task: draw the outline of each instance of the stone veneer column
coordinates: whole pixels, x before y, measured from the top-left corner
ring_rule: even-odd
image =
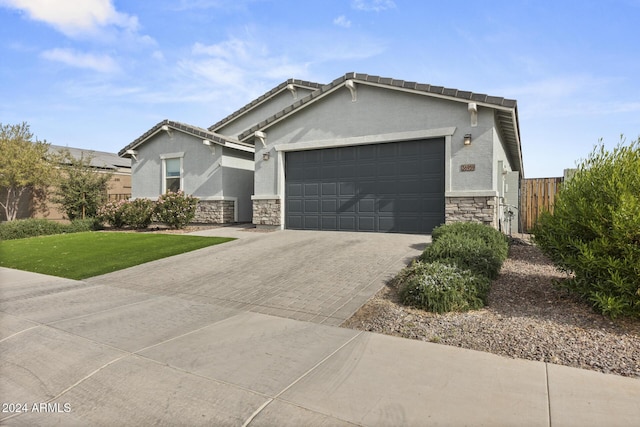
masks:
[[[253,199],[253,224],[260,226],[281,226],[281,203],[280,199]]]
[[[235,206],[234,201],[230,200],[199,200],[196,209],[196,214],[193,222],[208,224],[221,224],[234,222],[235,216],[234,208]]]
[[[483,196],[479,197],[445,197],[445,221],[447,224],[457,222],[479,222],[498,228],[498,208],[497,197],[493,196]]]

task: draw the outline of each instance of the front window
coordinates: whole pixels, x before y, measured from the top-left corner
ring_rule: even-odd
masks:
[[[165,174],[164,181],[165,185],[164,192],[176,192],[181,190],[181,158],[170,158],[164,160],[165,164]]]

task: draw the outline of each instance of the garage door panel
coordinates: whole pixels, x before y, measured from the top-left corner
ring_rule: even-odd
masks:
[[[322,216],[321,219],[322,230],[338,230],[338,217],[336,216]]]
[[[329,183],[322,183],[321,188],[321,194],[323,197],[326,196],[337,196],[338,194],[337,187],[338,187],[337,183],[333,182]]]
[[[338,196],[355,196],[356,192],[356,183],[354,182],[339,182],[338,185],[339,192]]]
[[[327,214],[334,213],[338,212],[338,200],[336,199],[322,199],[321,204],[321,212]]]
[[[337,150],[338,158],[339,161],[352,161],[356,159],[356,147],[343,147],[339,149],[335,149]]]
[[[356,217],[355,215],[349,216],[342,216],[342,215],[338,217],[339,230],[355,230],[356,228]]]
[[[372,198],[368,199],[362,199],[358,201],[358,213],[362,214],[365,213],[370,214],[368,213],[373,213],[375,212],[375,208],[376,200]]]
[[[315,197],[319,196],[320,192],[319,191],[320,184],[318,183],[312,183],[310,184],[304,184],[304,197]]]
[[[354,231],[369,231],[371,232],[376,231],[376,218],[373,216],[358,216],[357,219],[357,229]]]
[[[355,214],[356,212],[356,200],[352,198],[348,199],[338,199],[339,206],[337,212],[340,213],[351,213]]]
[[[290,196],[295,197],[299,197],[303,195],[302,188],[302,184],[296,183],[290,183],[287,187],[287,195]]]
[[[422,233],[429,233],[436,226],[444,222],[444,139],[400,142],[302,151],[285,153],[285,194],[287,198],[285,224],[287,228]]]
[[[319,224],[320,226],[319,216],[317,215],[304,215],[303,218],[303,227],[301,228],[308,230],[315,230],[320,229]]]
[[[298,214],[303,213],[303,200],[301,199],[288,199],[286,205],[287,209],[287,213],[288,212],[292,214]]]
[[[320,212],[320,201],[316,199],[306,199],[304,202],[304,213],[307,214],[316,214]]]

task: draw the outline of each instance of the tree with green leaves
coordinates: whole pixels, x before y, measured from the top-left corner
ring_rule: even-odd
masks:
[[[48,150],[49,146],[45,141],[34,140],[34,136],[31,132],[28,124],[24,122],[20,124],[10,124],[4,125],[0,122],[0,151],[2,158],[0,165],[0,190],[3,194],[0,198],[0,205],[3,209],[8,222],[16,219],[21,204],[30,202],[36,209],[41,207],[46,197],[46,189],[55,174],[55,168],[49,160]]]
[[[106,202],[108,185],[112,174],[99,171],[91,166],[92,156],[90,155],[77,158],[70,154],[69,150],[61,150],[57,160],[60,165],[60,173],[57,180],[52,200],[60,204],[69,220],[88,218],[96,216],[99,207]]]

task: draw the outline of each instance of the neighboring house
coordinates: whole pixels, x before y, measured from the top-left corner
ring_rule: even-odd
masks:
[[[91,158],[90,166],[98,173],[111,173],[112,176],[108,184],[107,194],[108,200],[114,200],[127,199],[131,197],[131,160],[120,157],[115,153],[104,152],[63,146],[49,145],[49,153],[55,155],[59,154],[61,150],[68,150],[71,155],[76,159],[85,158]],[[33,202],[32,195],[28,193],[20,204],[17,219],[32,218],[44,218],[57,221],[64,221],[66,217],[60,206],[47,199],[41,209],[36,209]],[[5,220],[4,213],[0,211],[1,216],[0,220]],[[50,187],[49,192],[54,190]]]
[[[286,82],[209,128],[210,136],[220,138],[222,143],[255,147],[252,200],[252,222],[260,227],[300,229],[419,233],[430,233],[436,225],[458,221],[478,221],[504,229],[504,213],[518,204],[520,179],[524,177],[516,100],[363,74],[349,73],[324,86],[291,80]],[[182,144],[180,150],[169,144],[145,157],[140,149],[133,168],[134,196],[149,197],[149,192],[137,192],[136,186],[158,181],[165,174],[158,168],[138,181],[136,163],[151,161],[158,163],[166,153],[175,150],[186,153],[191,149]],[[198,183],[207,182],[208,176],[185,165],[180,174],[192,174]],[[196,192],[185,186],[184,190],[200,197],[214,195],[206,191]],[[202,141],[189,147],[202,149]],[[119,153],[125,156],[132,144]],[[510,223],[517,228],[517,218]]]

